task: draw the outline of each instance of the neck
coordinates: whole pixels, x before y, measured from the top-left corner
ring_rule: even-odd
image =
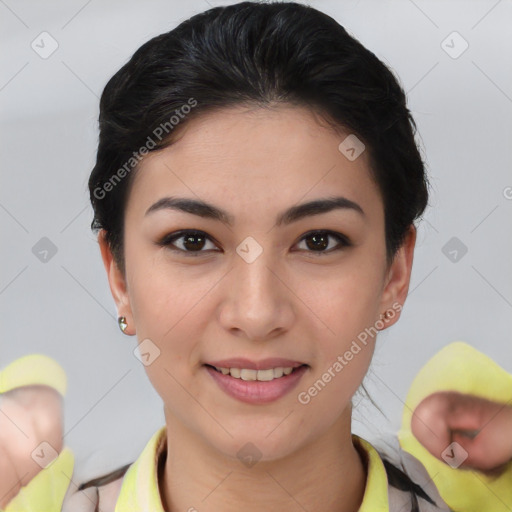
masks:
[[[246,467],[238,460],[229,457],[206,444],[204,438],[199,437],[170,415],[166,413],[167,435],[167,450],[159,476],[160,493],[164,509],[168,512],[189,511],[214,512],[232,512],[242,510],[249,512],[292,510],[314,512],[357,512],[362,501],[366,482],[366,468],[351,440],[350,410],[323,435],[287,456],[274,460],[261,460],[251,467]]]

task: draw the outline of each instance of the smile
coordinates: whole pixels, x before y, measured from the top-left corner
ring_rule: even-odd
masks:
[[[279,400],[292,391],[309,369],[309,365],[289,362],[297,366],[286,366],[264,367],[259,369],[242,367],[242,368],[222,366],[215,366],[211,364],[204,364],[203,366],[220,389],[229,396],[239,401],[255,405],[268,403]]]
[[[275,379],[281,378],[290,374],[299,367],[279,367],[259,370],[242,368],[231,368],[217,367],[208,365],[224,375],[229,375],[234,378],[246,381],[271,381]]]

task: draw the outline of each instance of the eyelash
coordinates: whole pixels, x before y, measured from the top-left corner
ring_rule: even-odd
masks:
[[[212,238],[202,231],[196,230],[183,230],[174,233],[170,233],[157,242],[157,245],[167,248],[175,252],[180,252],[187,256],[198,257],[201,253],[208,252],[204,250],[194,251],[188,251],[181,249],[172,246],[173,242],[188,235],[195,236],[200,236],[212,242],[213,242]],[[299,241],[299,243],[315,235],[325,235],[333,238],[339,242],[339,246],[332,249],[320,251],[305,250],[315,256],[319,256],[332,253],[352,245],[350,241],[346,236],[336,232],[328,230],[317,230],[306,233]]]

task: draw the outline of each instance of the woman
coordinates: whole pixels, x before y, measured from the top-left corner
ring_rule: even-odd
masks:
[[[448,505],[428,482],[426,469],[412,461],[405,472],[384,458],[368,442],[351,434],[351,400],[369,368],[378,332],[397,322],[408,292],[416,234],[415,223],[427,206],[428,194],[424,165],[414,140],[415,124],[406,106],[405,94],[388,68],[327,15],[299,3],[245,3],[210,9],[144,44],[109,81],[101,97],[99,147],[89,184],[99,245],[123,333],[138,337],[141,360],[152,384],[163,400],[166,423],[151,439],[135,463],[110,476],[83,484],[78,494],[68,490],[63,509],[202,511],[257,510],[360,511],[401,510],[449,510]]]

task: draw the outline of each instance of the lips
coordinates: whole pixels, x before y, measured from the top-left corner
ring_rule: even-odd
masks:
[[[203,365],[207,372],[220,389],[230,396],[240,401],[255,405],[269,403],[278,400],[288,394],[297,386],[299,382],[308,370],[310,366],[285,359],[268,359],[264,361],[252,362],[252,366],[265,366],[269,364],[291,364],[296,365],[287,367],[291,372],[269,380],[265,378],[262,380],[258,379],[254,380],[254,373],[257,373],[259,378],[260,372],[268,372],[267,368],[258,370],[247,368],[238,369],[235,367],[230,367],[230,374],[225,374],[217,369],[212,365],[208,364]],[[232,360],[216,361],[216,363],[229,364],[240,364],[240,359]],[[234,370],[240,374],[237,378],[231,374]],[[246,365],[248,361],[242,359],[242,364]],[[284,367],[276,367],[282,370]],[[249,377],[247,380],[243,377]],[[243,373],[249,374],[244,376]]]

